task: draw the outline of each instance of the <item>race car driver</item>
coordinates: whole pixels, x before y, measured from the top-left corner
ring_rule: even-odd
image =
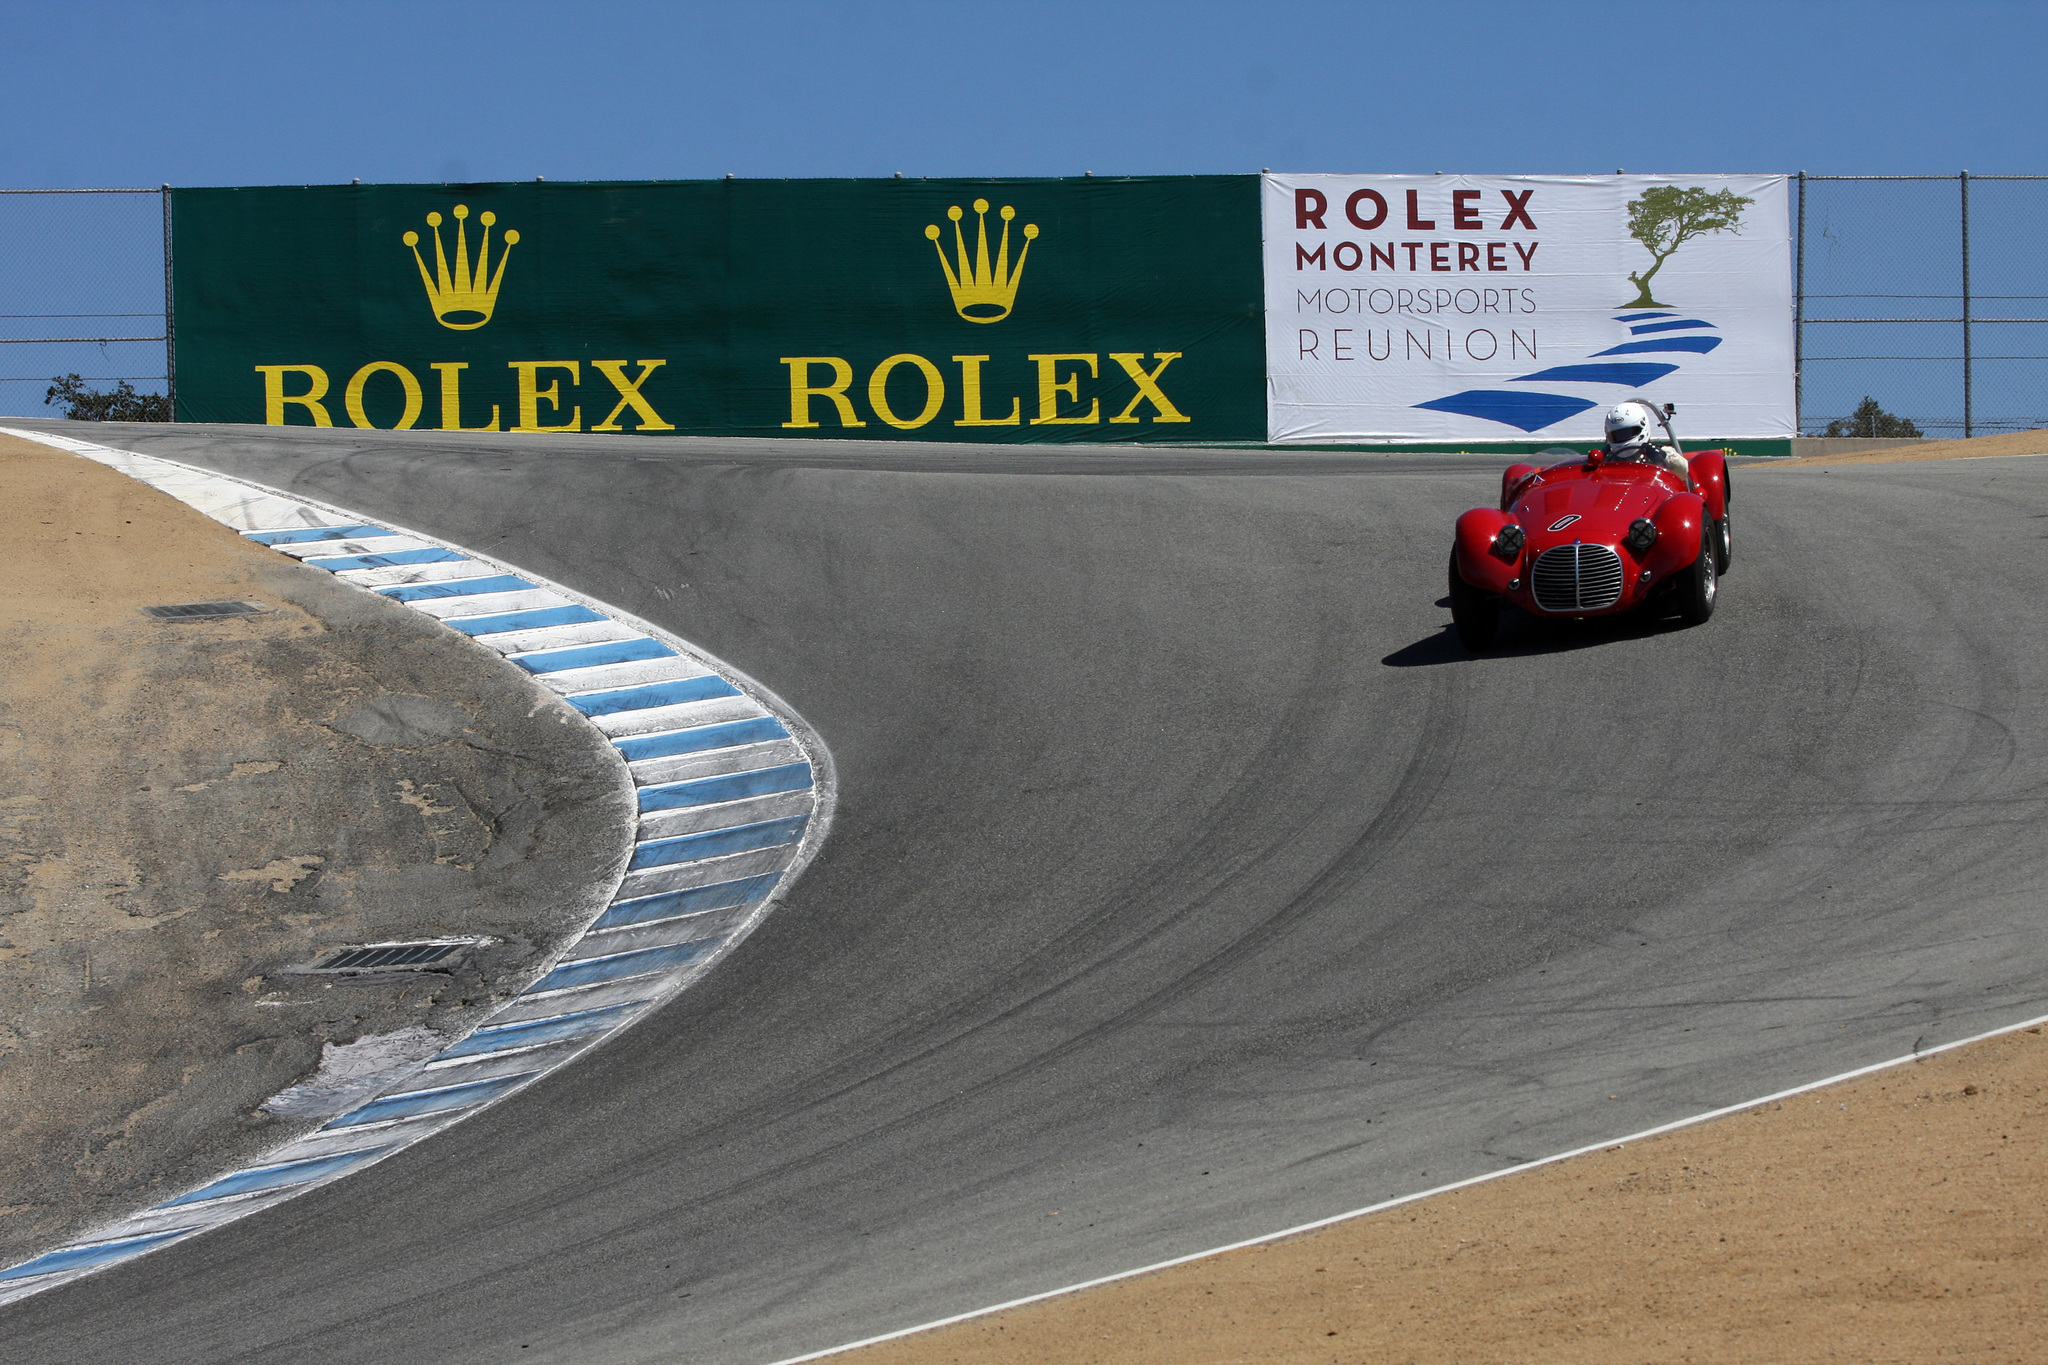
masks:
[[[1610,408],[1605,415],[1604,426],[1606,440],[1605,455],[1608,460],[1637,460],[1661,465],[1691,485],[1686,457],[1673,446],[1656,444],[1650,437],[1651,428],[1657,423],[1657,416],[1644,402],[1629,400]]]

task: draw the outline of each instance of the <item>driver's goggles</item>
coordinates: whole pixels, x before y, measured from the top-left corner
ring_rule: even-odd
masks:
[[[1642,429],[1639,425],[1611,430],[1608,434],[1609,445],[1624,445],[1632,443],[1640,436]]]

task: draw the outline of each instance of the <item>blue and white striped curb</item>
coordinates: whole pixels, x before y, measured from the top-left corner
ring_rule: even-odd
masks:
[[[703,975],[758,925],[814,855],[829,827],[835,793],[830,752],[793,710],[747,676],[655,626],[519,569],[397,527],[194,467],[42,433],[0,427],[0,431],[91,458],[174,496],[255,541],[429,616],[515,663],[610,739],[639,794],[635,846],[608,905],[527,987],[478,1027],[370,1099],[261,1159],[65,1246],[0,1271],[0,1303],[10,1302],[236,1219],[362,1169],[530,1084],[627,1027]]]

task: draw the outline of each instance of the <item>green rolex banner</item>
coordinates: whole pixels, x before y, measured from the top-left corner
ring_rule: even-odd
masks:
[[[1121,179],[745,181],[181,189],[172,191],[178,420],[452,430],[640,432],[994,441],[1263,441],[1266,427],[1258,177],[1220,176]]]

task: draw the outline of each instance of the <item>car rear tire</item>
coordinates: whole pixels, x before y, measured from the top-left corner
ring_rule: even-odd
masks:
[[[1462,578],[1458,570],[1456,554],[1453,549],[1448,566],[1448,587],[1455,630],[1462,644],[1469,650],[1477,652],[1490,647],[1496,636],[1501,603],[1498,597],[1471,587]]]
[[[1718,598],[1717,547],[1718,535],[1710,522],[1702,530],[1699,552],[1692,566],[1678,576],[1677,585],[1680,618],[1688,625],[1698,625],[1710,619]]]

